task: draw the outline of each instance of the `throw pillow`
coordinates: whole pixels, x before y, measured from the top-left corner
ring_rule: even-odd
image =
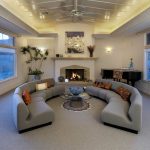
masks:
[[[98,87],[99,86],[99,82],[95,81],[94,84],[95,87]]]
[[[54,85],[53,86],[50,80],[47,80],[47,88],[53,87]]]
[[[110,90],[112,85],[111,83],[104,83],[104,88],[108,90]]]
[[[48,88],[47,82],[44,83],[36,84],[36,89],[37,91],[42,90],[44,90]]]
[[[100,82],[98,86],[100,88],[105,88],[105,84],[102,82]]]
[[[131,93],[128,89],[124,89],[122,97],[124,100],[129,101]]]
[[[26,105],[30,104],[31,102],[31,96],[28,90],[26,89],[25,89],[22,94],[23,99]]]
[[[50,80],[48,80],[47,83],[47,88],[53,87],[52,86]]]
[[[94,84],[94,86],[97,86],[97,81],[95,81]]]
[[[54,86],[55,82],[53,79],[45,79],[40,81],[42,82],[40,83],[44,83],[47,82],[47,87],[49,88]]]
[[[116,89],[116,93],[117,93],[121,96],[123,100],[128,101],[130,97],[131,93],[129,90],[121,86]]]

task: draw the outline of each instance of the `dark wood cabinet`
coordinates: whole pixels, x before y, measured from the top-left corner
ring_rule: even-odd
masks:
[[[139,80],[141,80],[142,74],[142,72],[137,70],[122,69],[118,69],[118,70],[122,72],[122,79],[126,79],[128,84],[131,82],[131,86],[132,84],[134,87],[135,82]],[[101,75],[103,79],[114,79],[113,76],[114,72],[116,69],[101,69]]]

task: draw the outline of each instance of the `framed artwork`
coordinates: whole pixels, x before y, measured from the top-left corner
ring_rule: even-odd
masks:
[[[74,54],[79,53],[84,53],[84,44],[83,40],[84,36],[84,32],[66,32],[65,35],[65,39],[66,53]]]

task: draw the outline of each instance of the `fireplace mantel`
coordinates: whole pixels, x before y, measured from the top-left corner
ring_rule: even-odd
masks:
[[[95,60],[99,58],[96,57],[52,57],[53,60]]]

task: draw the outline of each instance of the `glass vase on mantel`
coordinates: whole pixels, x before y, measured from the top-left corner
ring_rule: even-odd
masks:
[[[91,57],[93,57],[93,54],[95,46],[93,45],[94,46],[91,45],[89,46],[87,46],[90,56]]]

